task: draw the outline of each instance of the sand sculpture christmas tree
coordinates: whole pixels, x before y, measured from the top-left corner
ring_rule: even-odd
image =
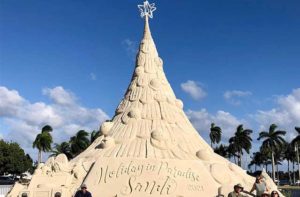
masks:
[[[105,122],[100,127],[101,135],[88,149],[69,162],[64,154],[49,158],[47,162],[39,166],[35,172],[33,178],[28,186],[16,184],[9,196],[16,197],[26,193],[28,197],[51,197],[58,192],[64,197],[69,197],[73,195],[82,183],[86,183],[93,196],[100,197],[120,197],[124,196],[137,197],[213,197],[230,192],[235,184],[240,183],[245,186],[245,190],[250,190],[254,182],[254,178],[247,175],[244,170],[215,153],[194,128],[183,111],[183,102],[176,97],[163,71],[163,61],[159,56],[151,34],[148,21],[155,9],[154,5],[146,1],[139,8],[145,21],[144,32],[136,59],[136,66],[128,88],[123,99],[117,108],[112,120]],[[270,187],[277,188],[267,176]]]

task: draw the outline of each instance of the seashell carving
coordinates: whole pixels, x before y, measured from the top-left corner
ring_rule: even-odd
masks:
[[[148,85],[148,76],[145,74],[140,74],[137,79],[137,83],[136,81],[137,86],[142,87],[146,87],[144,86]]]
[[[128,116],[131,118],[140,119],[141,117],[141,113],[139,109],[135,108],[136,109],[132,109],[128,112]]]
[[[202,149],[196,152],[196,156],[200,159],[206,161],[210,161],[212,159],[211,154],[207,149]]]
[[[211,165],[210,170],[212,176],[218,183],[223,184],[221,185],[227,184],[231,182],[231,177],[229,171],[229,169],[228,168],[224,168],[224,165],[217,163]]]
[[[166,135],[163,131],[159,129],[156,129],[152,131],[151,134],[151,138],[152,138],[158,141],[162,141],[167,140],[167,136]]]
[[[156,57],[158,58],[155,58],[155,62],[158,67],[162,67],[163,65],[163,61],[160,57]]]
[[[102,135],[107,136],[109,133],[113,125],[113,122],[112,122],[106,121],[108,122],[104,122],[100,127],[100,131]]]
[[[140,66],[139,66],[137,67],[136,67],[135,71],[135,75],[138,76],[142,75],[144,72],[144,67]]]
[[[104,149],[112,147],[115,145],[115,141],[114,138],[110,137],[105,137],[107,138],[104,138],[100,144],[100,148]]]
[[[175,102],[176,106],[180,109],[183,109],[183,104],[182,100],[178,99],[177,98]]]
[[[149,84],[150,87],[155,90],[158,90],[160,86],[160,80],[157,78],[155,78],[151,80]]]

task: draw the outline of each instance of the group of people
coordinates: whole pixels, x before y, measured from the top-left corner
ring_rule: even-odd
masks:
[[[256,197],[280,197],[278,192],[275,190],[270,193],[266,183],[263,179],[261,175],[258,175],[254,184],[253,185],[252,189],[250,191],[250,195],[255,189],[256,193]],[[230,192],[228,195],[228,197],[245,197],[247,196],[243,194],[243,186],[240,184],[236,184],[238,185],[234,185],[234,191]]]
[[[250,194],[254,191],[256,191],[256,197],[280,197],[279,193],[275,190],[270,193],[266,183],[263,179],[261,175],[258,175],[254,184],[253,185],[252,189],[250,190]],[[234,186],[234,191],[230,192],[228,195],[228,197],[246,197],[246,195],[244,195],[243,187],[241,184],[237,184],[235,185]],[[87,188],[86,184],[82,184],[81,186],[81,190],[77,191],[75,195],[75,197],[92,197],[91,193],[88,190],[87,192]],[[60,197],[60,195],[55,195],[55,197]]]

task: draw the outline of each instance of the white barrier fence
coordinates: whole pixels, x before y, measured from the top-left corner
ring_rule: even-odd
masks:
[[[0,197],[5,197],[6,195],[10,190],[13,185],[0,185]]]

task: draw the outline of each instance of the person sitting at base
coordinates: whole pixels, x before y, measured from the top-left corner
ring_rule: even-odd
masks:
[[[268,193],[268,189],[266,184],[261,175],[258,175],[256,178],[256,180],[254,184],[253,185],[252,189],[250,191],[251,194],[255,189],[256,191],[256,197],[261,197],[261,196],[266,190]]]
[[[279,193],[275,190],[271,192],[271,197],[280,197]]]
[[[264,191],[261,195],[260,197],[270,197],[269,193],[266,191]]]
[[[92,197],[91,193],[88,191],[87,192],[87,188],[86,184],[82,184],[81,186],[81,190],[77,191],[75,195],[75,197]]]
[[[244,187],[240,184],[236,184],[235,186],[234,184],[234,191],[228,194],[228,197],[246,197],[246,196],[242,194],[243,188]]]
[[[56,192],[54,196],[55,197],[61,197],[61,193],[60,192]]]

